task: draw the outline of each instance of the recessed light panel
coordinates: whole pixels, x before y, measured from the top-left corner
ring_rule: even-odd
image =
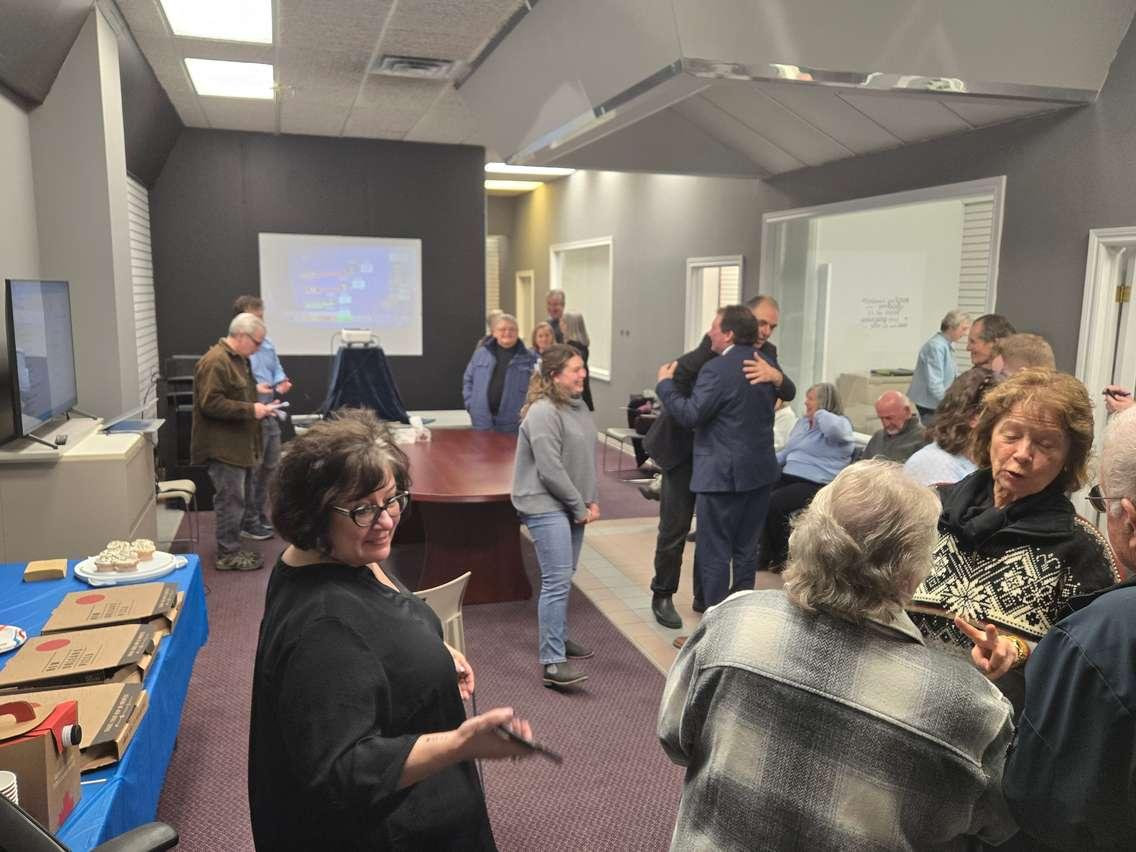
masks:
[[[174,35],[178,36],[216,40],[269,44],[273,43],[272,8],[271,0],[160,0],[166,18]]]
[[[269,64],[192,58],[186,58],[185,63],[189,74],[198,95],[236,98],[273,99],[275,95],[273,66]]]
[[[485,171],[490,174],[529,176],[565,176],[573,174],[575,169],[569,168],[546,166],[516,166],[503,163],[492,162],[485,165]]]
[[[499,180],[490,179],[485,179],[484,184],[486,190],[491,190],[517,192],[525,192],[533,190],[542,185],[542,181]]]

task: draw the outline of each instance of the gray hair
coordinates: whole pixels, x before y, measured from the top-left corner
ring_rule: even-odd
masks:
[[[905,394],[900,391],[894,390],[889,390],[883,392],[877,399],[875,404],[877,404],[887,396],[893,395],[899,399],[897,400],[913,414],[916,412],[916,408],[909,398]]]
[[[793,603],[809,612],[820,609],[857,624],[869,618],[886,619],[905,607],[918,585],[929,573],[941,506],[935,491],[916,482],[895,462],[874,459],[850,465],[815,495],[809,507],[795,518],[790,538],[788,565],[784,573],[786,594]]]
[[[958,309],[953,309],[946,314],[941,321],[940,330],[944,332],[958,328],[962,324],[969,322],[971,318],[969,314]]]
[[[231,321],[228,332],[230,336],[242,334],[252,337],[258,331],[262,333],[266,331],[265,323],[259,317],[252,313],[245,312],[236,315]]]
[[[1107,496],[1126,497],[1136,501],[1136,408],[1131,408],[1113,416],[1109,422],[1105,436],[1101,460],[1102,489]],[[1108,501],[1109,512],[1115,514],[1121,513],[1120,500]]]
[[[808,389],[815,392],[818,410],[825,410],[837,415],[844,416],[843,400],[834,384],[823,382],[814,385]]]
[[[546,302],[556,296],[562,304],[566,304],[566,298],[565,293],[562,289],[554,288],[548,291],[546,298]]]
[[[579,343],[585,346],[590,346],[590,342],[582,314],[576,313],[565,312],[561,319],[561,329],[565,343],[570,341]]]
[[[486,315],[486,326],[491,332],[498,318],[504,314],[504,311],[500,309],[490,309]]]
[[[506,322],[511,323],[519,328],[518,320],[511,314],[501,311],[492,321],[490,325],[490,332],[494,331],[501,323]]]
[[[744,306],[752,311],[764,303],[768,303],[776,310],[780,310],[777,300],[772,296],[760,294],[744,302]]]

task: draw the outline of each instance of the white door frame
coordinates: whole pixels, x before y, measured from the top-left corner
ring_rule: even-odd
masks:
[[[535,273],[533,269],[515,271],[515,302],[518,323],[521,327],[521,335],[530,334],[536,324],[535,295]],[[522,307],[526,303],[528,308],[528,317],[524,316]],[[530,346],[533,341],[529,341]],[[523,293],[527,290],[527,294]]]
[[[693,327],[700,303],[698,288],[699,282],[695,278],[695,274],[706,267],[739,266],[739,291],[744,290],[744,255],[736,255],[697,257],[686,259],[686,285],[683,344],[682,351],[694,348],[688,345],[690,340],[695,340],[695,347],[708,329]]]
[[[564,253],[570,250],[598,247],[608,247],[608,290],[611,300],[608,309],[611,320],[611,337],[615,335],[614,296],[614,241],[612,236],[602,237],[554,244],[549,247],[550,289],[563,289],[561,282],[561,258]],[[614,369],[615,351],[614,340],[609,340],[610,369],[606,369],[589,365],[589,376],[594,379],[610,382]],[[592,333],[593,343],[591,349],[594,357],[594,343],[595,337]]]
[[[1087,388],[1094,407],[1095,446],[1099,449],[1107,421],[1107,413],[1100,390],[1112,382],[1112,371],[1120,307],[1115,295],[1125,249],[1136,248],[1136,226],[1090,230],[1075,374]],[[1073,499],[1078,511],[1086,517],[1094,517],[1095,513],[1079,495]]]

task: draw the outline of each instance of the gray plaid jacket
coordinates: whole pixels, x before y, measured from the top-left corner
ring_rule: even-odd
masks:
[[[970,848],[978,837],[996,844],[1016,831],[1001,794],[1002,771],[1013,730],[1011,704],[965,660],[924,646],[920,633],[903,612],[889,624],[856,625],[822,613],[809,614],[790,603],[781,590],[736,594],[709,612],[681,651],[668,677],[660,709],[657,732],[670,758],[687,769],[672,850],[929,850]]]

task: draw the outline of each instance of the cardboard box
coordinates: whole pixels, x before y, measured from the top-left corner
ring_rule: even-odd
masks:
[[[148,708],[148,694],[141,684],[98,684],[90,686],[31,693],[19,693],[16,698],[30,703],[36,708],[53,706],[59,702],[73,700],[77,702],[79,723],[82,729],[82,739],[80,743],[80,771],[84,772],[112,764],[121,759]]]
[[[152,626],[128,624],[40,636],[29,639],[8,661],[0,673],[0,693],[51,689],[101,683],[141,683],[150,664],[159,638]]]
[[[184,601],[184,593],[179,593],[177,584],[160,582],[94,589],[66,594],[41,630],[42,634],[63,632],[128,623],[149,623],[163,636],[172,633]]]
[[[78,719],[78,704],[73,700],[34,706],[17,696],[0,700],[0,767],[14,772],[17,777],[19,804],[51,833],[55,833],[77,804],[81,795],[79,757],[79,749],[70,743]]]

